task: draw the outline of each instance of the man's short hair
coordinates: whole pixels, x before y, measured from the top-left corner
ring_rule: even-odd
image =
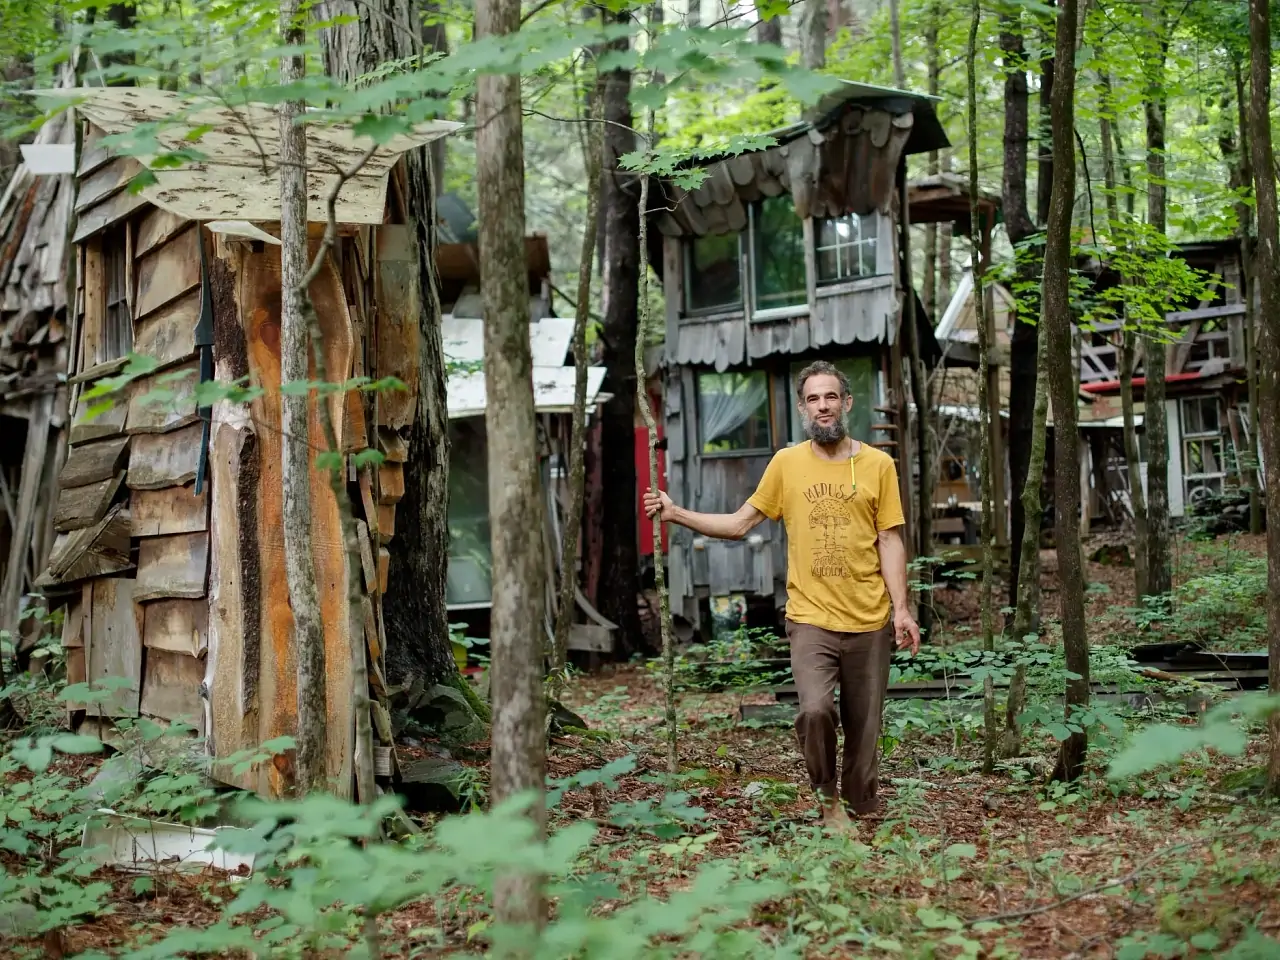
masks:
[[[796,381],[796,393],[798,401],[803,402],[805,398],[804,392],[805,384],[810,377],[817,375],[828,375],[833,376],[839,381],[842,398],[850,396],[851,392],[849,381],[846,375],[833,364],[824,360],[816,360],[809,364],[800,371]]]

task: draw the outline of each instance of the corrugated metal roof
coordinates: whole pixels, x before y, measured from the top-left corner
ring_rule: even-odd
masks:
[[[164,150],[197,150],[205,159],[175,169],[153,170],[158,182],[140,191],[146,200],[177,215],[196,220],[279,221],[279,119],[274,106],[258,103],[225,105],[210,99],[146,88],[104,87],[35,91],[35,95],[60,100],[72,99],[79,114],[109,134],[126,134],[144,124],[168,121],[155,135]],[[388,173],[401,153],[444,136],[461,127],[459,123],[440,120],[419,125],[412,136],[398,136],[380,148],[342,190],[336,204],[337,219],[343,223],[382,224]],[[352,168],[372,141],[357,137],[347,128],[307,125],[309,221],[327,221],[326,202],[340,171]],[[199,129],[203,134],[189,141],[188,134]],[[137,158],[149,166],[154,156]]]

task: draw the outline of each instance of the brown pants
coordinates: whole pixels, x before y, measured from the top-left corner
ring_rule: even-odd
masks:
[[[837,720],[844,730],[843,764],[840,773],[840,794],[852,813],[874,813],[878,808],[878,744],[892,652],[892,625],[867,633],[838,633],[788,620],[786,628],[791,650],[791,663],[799,699],[796,733],[812,787],[827,801],[837,796],[836,737]],[[841,690],[839,716],[832,695],[838,682]]]

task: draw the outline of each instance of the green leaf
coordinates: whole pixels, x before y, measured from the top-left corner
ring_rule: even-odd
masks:
[[[1191,945],[1200,950],[1211,951],[1217,949],[1221,942],[1221,938],[1215,933],[1211,931],[1205,931],[1193,936],[1190,940]]]
[[[353,126],[353,133],[358,137],[368,137],[380,145],[386,144],[396,136],[410,133],[411,129],[407,121],[399,116],[381,114],[366,114]]]
[[[352,455],[352,463],[358,469],[368,466],[380,466],[385,460],[385,456],[382,452],[372,448],[357,452]]]
[[[157,185],[159,181],[155,173],[150,168],[144,168],[130,180],[126,190],[132,195],[137,195],[149,187]]]
[[[150,893],[154,890],[154,881],[152,877],[140,876],[135,879],[132,885],[132,889],[135,896],[140,896]]]
[[[341,471],[343,466],[343,455],[338,451],[331,451],[323,451],[317,454],[315,462],[317,468],[322,470]]]
[[[959,919],[946,912],[927,907],[923,907],[917,910],[917,918],[927,929],[939,929],[958,930],[963,929],[963,924]]]
[[[57,751],[68,754],[87,754],[101,752],[103,745],[97,738],[85,735],[61,734],[52,738],[52,745]]]
[[[949,857],[964,858],[973,858],[977,856],[977,846],[971,843],[957,843],[951,845],[944,851],[944,855]]]

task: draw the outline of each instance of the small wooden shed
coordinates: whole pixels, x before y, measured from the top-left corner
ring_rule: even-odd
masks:
[[[123,677],[128,684],[72,716],[72,724],[105,734],[115,718],[143,716],[191,723],[206,738],[218,778],[270,794],[282,794],[292,781],[288,754],[250,775],[235,777],[220,761],[296,729],[296,674],[293,621],[283,569],[280,379],[280,274],[277,115],[266,105],[228,106],[153,89],[76,89],[76,113],[85,122],[75,207],[76,285],[69,364],[72,422],[54,515],[57,538],[39,586],[69,597],[63,637],[72,681]],[[380,150],[343,188],[336,206],[341,235],[309,291],[322,326],[330,381],[397,376],[408,392],[329,394],[341,446],[348,455],[375,444],[387,457],[381,468],[348,466],[348,482],[361,532],[364,638],[351,638],[346,554],[328,473],[313,467],[311,485],[315,565],[323,613],[328,711],[328,772],[340,795],[351,792],[354,748],[351,665],[352,641],[366,643],[373,694],[384,693],[381,607],[397,501],[403,496],[407,434],[416,417],[420,322],[415,228],[407,224],[401,153],[449,133],[457,124],[434,122]],[[344,129],[308,127],[308,194],[313,252],[318,250],[333,180],[367,149]],[[102,140],[164,121],[148,130],[166,150],[192,144],[204,157],[176,169],[155,170],[156,181],[137,193],[127,187],[150,160],[113,156]],[[112,408],[93,417],[86,388],[123,368],[130,353],[155,358],[157,371],[128,385]],[[251,403],[196,408],[195,385],[209,379],[249,382],[264,389]],[[311,437],[320,438],[318,401],[312,393]],[[381,709],[375,702],[375,729],[389,735]]]

